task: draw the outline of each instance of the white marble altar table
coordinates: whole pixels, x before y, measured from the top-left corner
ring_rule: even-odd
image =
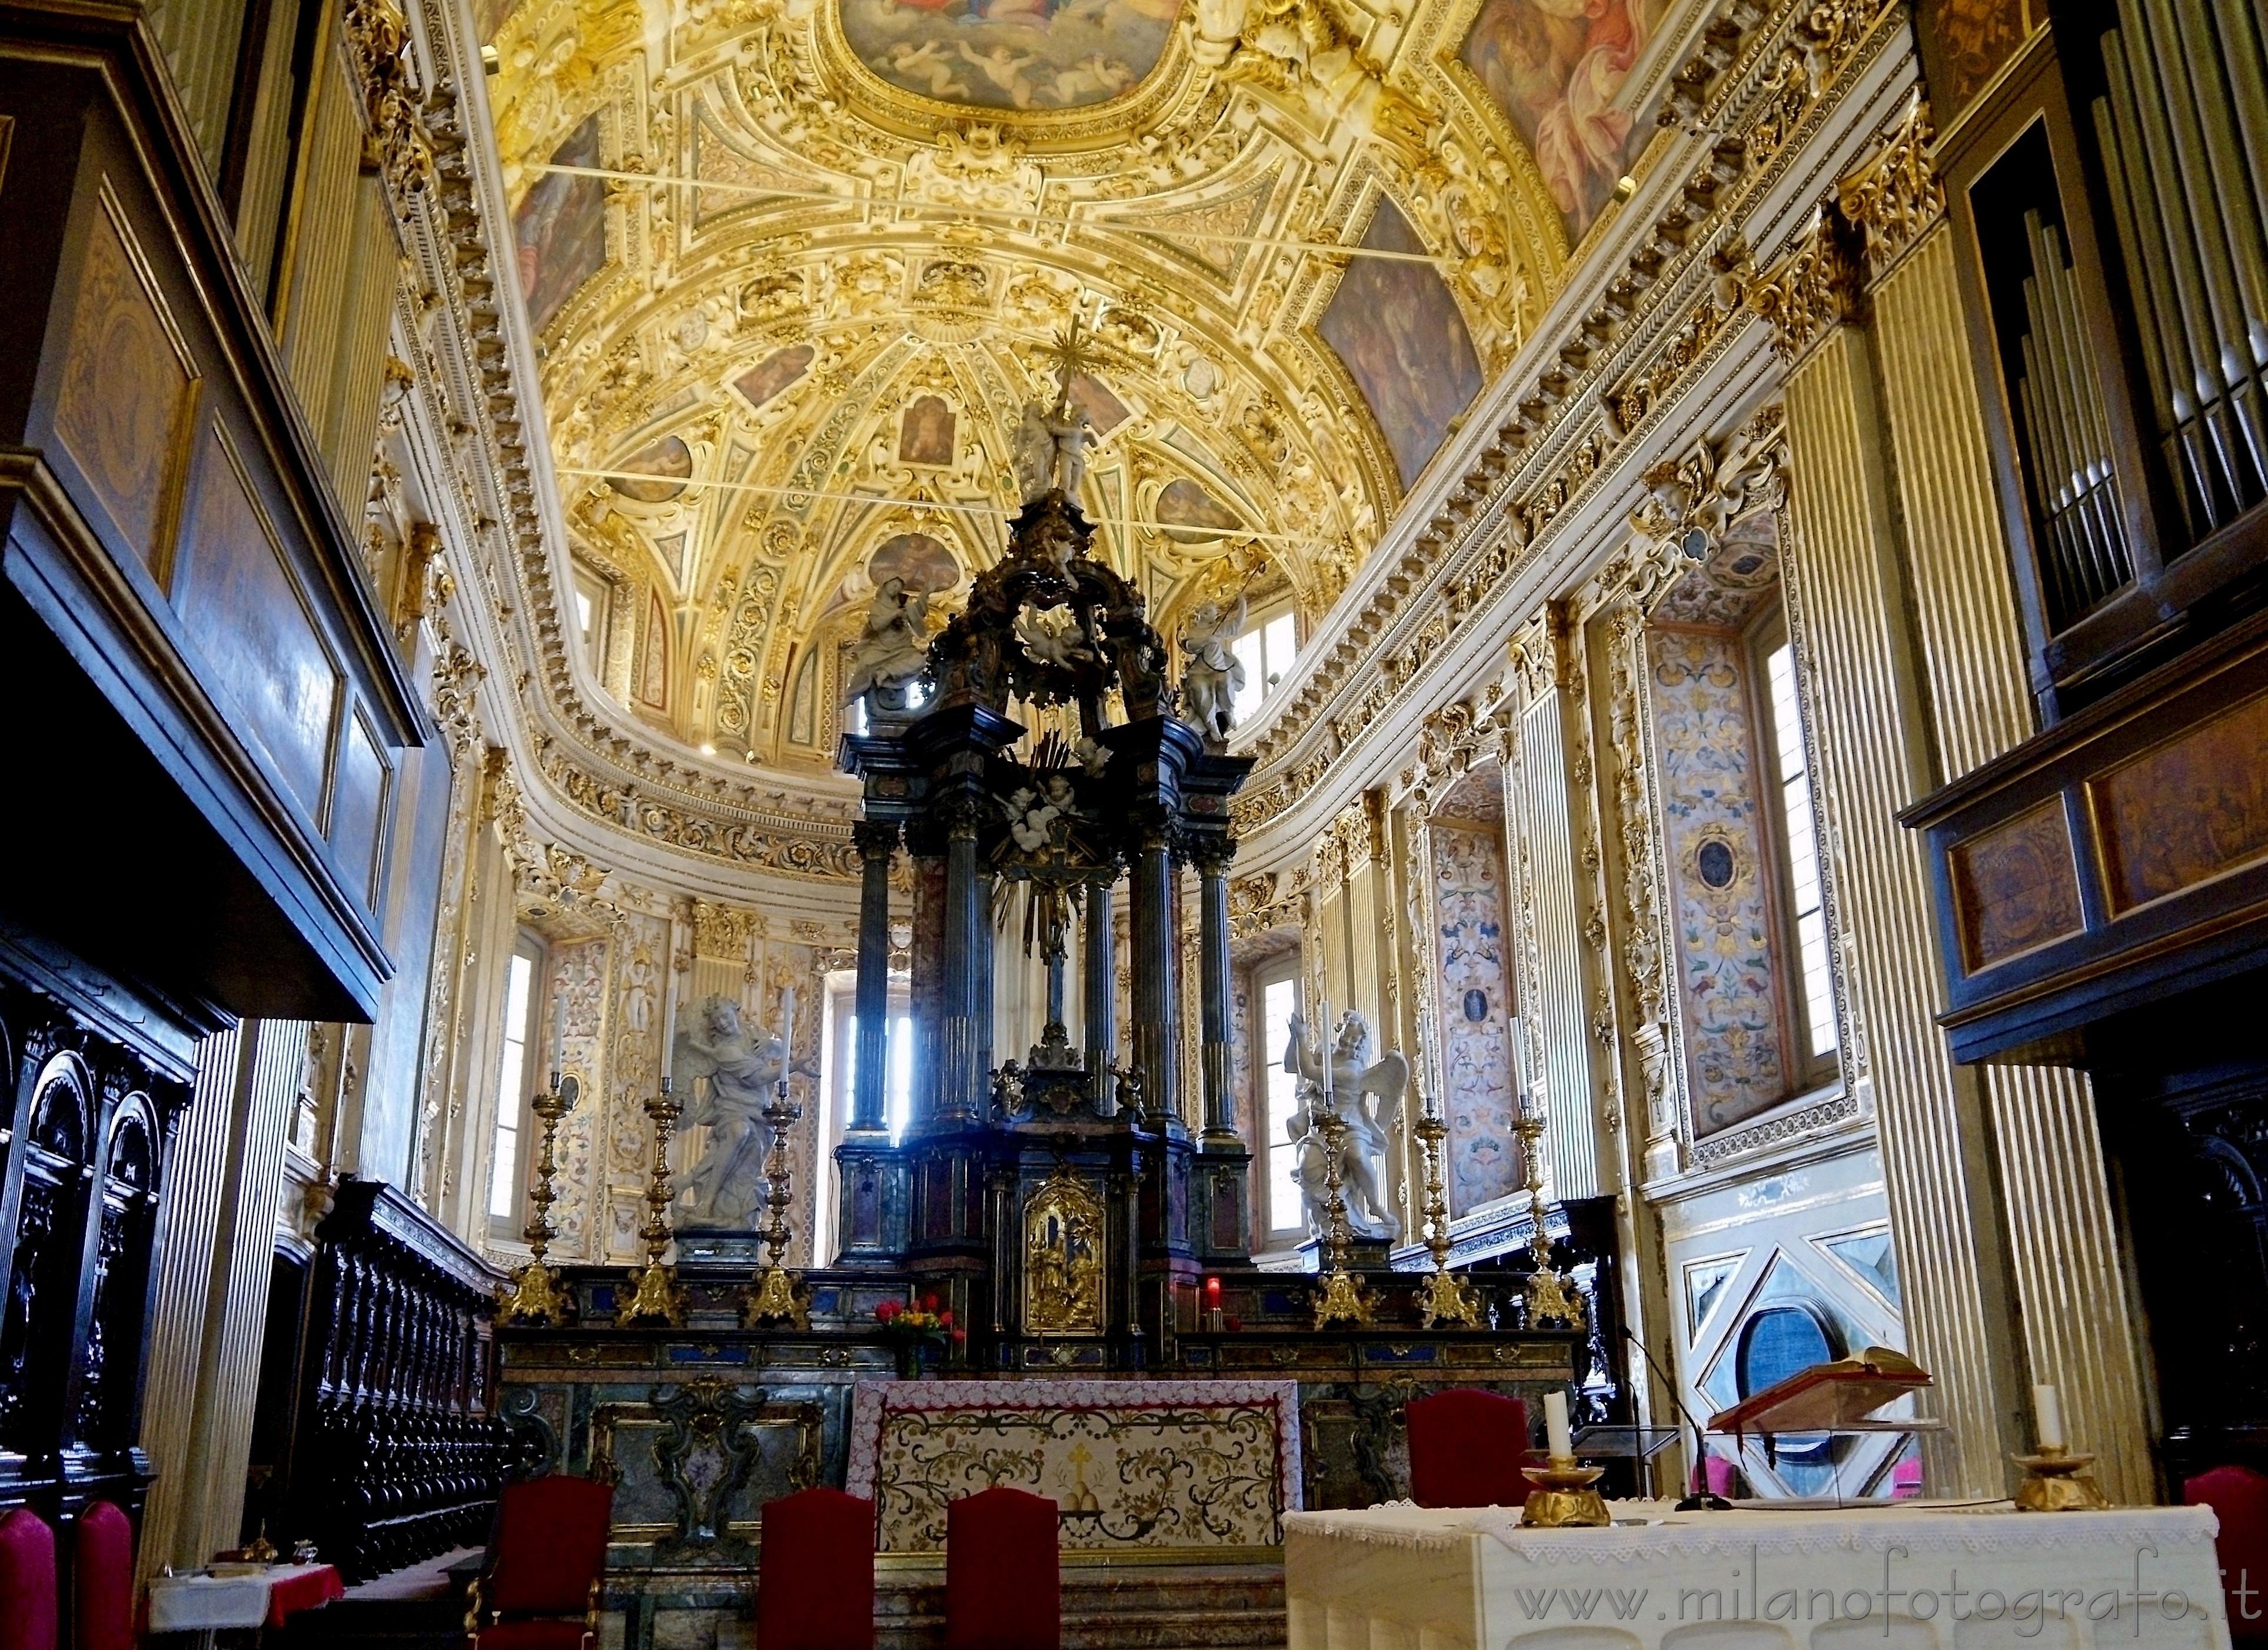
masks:
[[[1944,1507],[1911,1502],[1833,1511],[1675,1513],[1664,1503],[1616,1503],[1613,1528],[1522,1529],[1518,1509],[1422,1509],[1402,1503],[1363,1511],[1292,1513],[1285,1516],[1290,1650],[2229,1650],[2209,1508],[2144,1507],[2095,1513],[2021,1514],[2004,1503]]]

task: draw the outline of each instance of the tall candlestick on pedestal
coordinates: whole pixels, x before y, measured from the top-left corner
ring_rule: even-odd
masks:
[[[528,1191],[532,1212],[523,1232],[530,1248],[530,1257],[499,1290],[499,1314],[505,1322],[542,1322],[556,1326],[566,1324],[571,1315],[571,1301],[562,1285],[558,1271],[548,1264],[548,1243],[557,1234],[548,1211],[556,1197],[553,1182],[556,1174],[556,1143],[559,1121],[573,1109],[580,1094],[578,1079],[554,1068],[548,1091],[531,1099],[531,1109],[543,1125],[534,1183]]]
[[[686,1303],[672,1267],[663,1260],[674,1239],[670,1208],[674,1197],[668,1153],[673,1131],[682,1107],[671,1092],[670,1078],[663,1076],[657,1094],[646,1100],[644,1109],[654,1125],[654,1143],[652,1177],[646,1197],[650,1213],[640,1233],[647,1249],[647,1263],[638,1271],[632,1297],[618,1314],[617,1323],[623,1326],[651,1322],[681,1328],[686,1321]]]
[[[744,1328],[777,1322],[807,1329],[808,1302],[799,1294],[797,1276],[784,1265],[793,1232],[785,1215],[792,1200],[792,1168],[786,1145],[789,1127],[800,1118],[802,1108],[790,1101],[788,1079],[784,1074],[777,1083],[775,1098],[761,1114],[771,1131],[771,1143],[763,1170],[767,1184],[768,1219],[761,1235],[769,1251],[768,1265],[754,1287],[744,1293],[741,1317]]]
[[[1540,1147],[1546,1123],[1540,1115],[1523,1109],[1513,1125],[1521,1140],[1532,1230],[1529,1244],[1531,1268],[1527,1287],[1529,1329],[1553,1326],[1580,1328],[1584,1319],[1580,1298],[1570,1294],[1568,1284],[1552,1264]]]
[[[1415,1297],[1422,1328],[1447,1322],[1477,1326],[1482,1321],[1482,1306],[1475,1291],[1447,1267],[1452,1243],[1445,1197],[1443,1152],[1447,1126],[1431,1097],[1423,1098],[1415,1128],[1421,1142],[1425,1178],[1425,1230],[1434,1268]]]

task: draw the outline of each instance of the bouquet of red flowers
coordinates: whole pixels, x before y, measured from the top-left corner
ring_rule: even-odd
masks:
[[[952,1308],[941,1306],[936,1293],[926,1293],[912,1307],[895,1300],[885,1300],[876,1306],[873,1316],[896,1346],[901,1374],[917,1374],[932,1347],[941,1352],[947,1345],[959,1346],[966,1343],[966,1330],[954,1323]]]

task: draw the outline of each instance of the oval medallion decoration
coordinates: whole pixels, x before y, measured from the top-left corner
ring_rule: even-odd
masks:
[[[1723,889],[1732,885],[1737,873],[1737,863],[1731,845],[1720,838],[1712,838],[1701,843],[1696,852],[1696,867],[1700,880],[1710,888]]]

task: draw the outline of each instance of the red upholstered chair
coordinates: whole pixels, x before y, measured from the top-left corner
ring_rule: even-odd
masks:
[[[555,1475],[507,1485],[503,1493],[490,1560],[485,1574],[475,1581],[466,1626],[474,1650],[593,1650],[596,1639],[610,1523],[612,1485],[586,1479]]]
[[[1412,1500],[1426,1507],[1522,1506],[1531,1486],[1521,1470],[1529,1463],[1528,1412],[1522,1400],[1480,1389],[1452,1388],[1408,1403],[1406,1417]]]
[[[2223,1580],[2231,1639],[2240,1642],[2268,1642],[2268,1476],[2242,1465],[2222,1465],[2184,1481],[2183,1497],[2186,1504],[2210,1506],[2218,1519],[2217,1557]]]
[[[133,1650],[133,1529],[129,1517],[120,1507],[107,1501],[94,1501],[77,1519],[73,1570],[72,1643],[75,1650]]]
[[[763,1650],[871,1650],[875,1641],[874,1607],[875,1513],[873,1502],[830,1488],[817,1487],[770,1501],[762,1507],[756,1638]]]
[[[1053,1500],[1003,1485],[947,1504],[946,1650],[1062,1650],[1057,1505]]]
[[[54,1532],[45,1521],[27,1508],[18,1507],[0,1517],[0,1650],[56,1650],[57,1617],[57,1569]]]

